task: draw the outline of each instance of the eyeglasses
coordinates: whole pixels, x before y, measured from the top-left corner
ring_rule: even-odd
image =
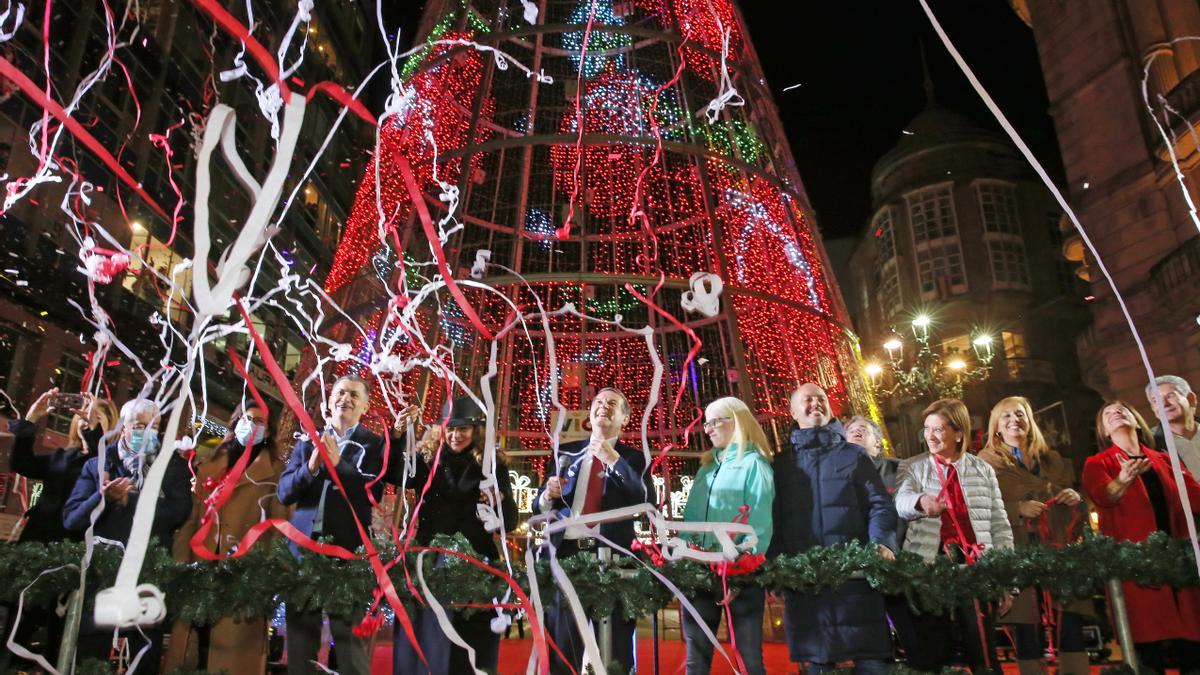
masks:
[[[710,430],[714,428],[718,425],[731,421],[731,418],[715,418],[712,420],[707,421],[702,424],[703,429],[706,431]]]

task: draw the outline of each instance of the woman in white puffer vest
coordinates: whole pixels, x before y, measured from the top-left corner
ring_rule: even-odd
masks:
[[[960,555],[995,548],[1013,548],[1013,536],[994,469],[985,461],[969,453],[970,418],[966,406],[958,399],[940,399],[925,409],[924,436],[930,451],[902,461],[897,474],[895,500],[899,516],[909,522],[902,548],[931,562],[939,555],[952,555],[961,563]],[[965,654],[973,672],[999,671],[992,635],[992,608],[965,597],[955,612],[964,638]],[[950,663],[952,656],[946,630],[949,618],[926,615],[912,617],[916,634],[904,641],[910,666],[922,670],[939,670]],[[1007,594],[997,608],[1000,614],[1005,614],[1012,602]],[[981,636],[979,629],[981,623],[985,628]]]

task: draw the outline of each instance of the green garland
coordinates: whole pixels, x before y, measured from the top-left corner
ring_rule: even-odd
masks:
[[[921,610],[940,612],[950,608],[959,597],[998,598],[1005,590],[1037,585],[1062,599],[1091,596],[1110,578],[1129,579],[1145,585],[1200,586],[1190,543],[1157,533],[1138,545],[1096,536],[1062,548],[1034,546],[986,553],[977,564],[961,568],[944,557],[929,565],[911,553],[900,553],[895,561],[882,560],[874,546],[855,543],[814,549],[802,554],[769,559],[756,573],[729,578],[732,587],[756,583],[774,592],[821,593],[859,576],[873,587],[887,594],[904,594]],[[171,616],[204,626],[222,617],[270,617],[279,603],[350,616],[364,614],[373,599],[375,578],[366,560],[346,561],[309,554],[298,561],[280,540],[239,558],[210,562],[175,563],[161,547],[149,550],[141,579],[164,590]],[[672,595],[639,560],[619,559],[604,569],[593,555],[577,555],[560,560],[587,611],[605,613],[619,609],[629,619],[657,610],[671,601]],[[444,605],[491,602],[505,593],[506,581],[454,556],[429,555],[424,558],[424,576],[431,590]],[[11,602],[45,570],[78,563],[84,553],[82,544],[73,543],[0,545],[0,601]],[[685,559],[654,568],[689,597],[719,588],[719,580],[707,566]],[[44,575],[26,594],[26,603],[50,603],[78,584],[78,569],[68,568]],[[112,585],[120,560],[120,550],[97,546],[89,572],[88,588],[94,591]],[[391,578],[403,602],[413,602],[402,565],[391,567]],[[437,537],[434,545],[475,555],[463,537]],[[540,562],[536,571],[543,599],[554,585],[548,564]],[[416,556],[410,553],[404,562],[415,583]],[[385,562],[395,558],[395,548],[380,551]],[[514,575],[523,588],[528,584],[523,569]]]

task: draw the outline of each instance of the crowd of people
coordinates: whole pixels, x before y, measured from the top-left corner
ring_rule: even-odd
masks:
[[[683,514],[683,521],[748,524],[755,538],[738,540],[747,556],[773,557],[851,541],[871,545],[887,560],[903,549],[931,562],[941,557],[968,564],[988,550],[1073,541],[1088,524],[1088,502],[1094,507],[1101,533],[1121,541],[1142,541],[1154,532],[1188,538],[1180,491],[1200,505],[1197,396],[1184,379],[1165,375],[1146,388],[1148,402],[1161,404],[1163,423],[1152,431],[1131,404],[1110,400],[1096,414],[1096,434],[1104,446],[1086,460],[1078,481],[1070,463],[1048,446],[1026,398],[1006,397],[991,408],[981,450],[971,452],[971,415],[960,399],[935,400],[923,411],[926,452],[901,460],[884,455],[884,429],[866,417],[837,420],[825,390],[810,382],[792,392],[789,408],[795,425],[779,445],[772,444],[751,407],[737,398],[720,398],[706,405],[702,428],[712,448],[703,454]],[[215,451],[192,463],[172,450],[151,528],[154,541],[184,561],[196,559],[196,548],[226,556],[265,518],[288,518],[296,532],[353,551],[371,531],[372,511],[387,484],[405,485],[417,493],[415,543],[427,546],[437,534],[461,534],[482,557],[497,560],[496,530],[516,528],[517,514],[504,453],[485,454],[486,416],[470,396],[450,400],[419,440],[404,437],[425,416],[416,406],[401,410],[387,439],[361,424],[370,404],[370,384],[354,375],[336,379],[326,399],[325,428],[318,438],[301,437],[285,462],[273,451],[277,413],[254,401],[235,411]],[[885,596],[857,578],[816,595],[783,594],[784,622],[789,659],[820,673],[850,662],[858,673],[884,673],[894,657],[893,633],[911,668],[936,671],[962,658],[974,673],[999,672],[994,625],[1009,624],[1021,674],[1041,672],[1046,649],[1043,617],[1054,616],[1058,673],[1075,675],[1089,672],[1082,627],[1094,608],[1086,601],[1059,602],[1035,588],[1006,589],[998,603],[965,597],[946,615],[917,611],[905,596]],[[158,431],[160,411],[152,399],[136,398],[119,407],[90,395],[64,395],[53,389],[38,397],[22,418],[10,422],[12,470],[43,483],[39,497],[27,513],[21,541],[80,540],[90,527],[95,541],[125,544],[150,465],[163,450]],[[550,521],[655,502],[644,453],[626,430],[633,411],[623,392],[606,386],[589,402],[587,439],[561,445],[533,504]],[[211,626],[174,625],[124,632],[131,653],[143,652],[139,673],[184,666],[237,674],[264,672],[268,648],[266,620],[225,618]],[[393,666],[396,673],[454,673],[498,669],[500,642],[493,613],[425,608],[412,613],[412,632],[394,629]],[[1150,668],[1200,669],[1200,588],[1146,587],[1127,580],[1123,588],[1137,654]],[[709,673],[714,654],[713,636],[725,616],[739,672],[763,673],[763,617],[769,594],[750,584],[737,590],[701,592],[687,598],[694,611],[681,612],[688,674]],[[318,672],[326,623],[334,644],[328,667],[344,673],[371,673],[368,641],[352,630],[357,618],[286,609],[288,672]],[[544,598],[546,632],[555,642],[549,666],[554,673],[580,672],[588,651],[567,594],[560,587]],[[548,537],[539,555],[593,554],[597,548],[634,549],[635,521],[623,518],[588,527],[575,522]],[[636,622],[615,611],[611,617],[611,657],[623,673],[636,668]],[[43,629],[40,644],[56,647],[63,624],[53,607],[25,606],[19,645]],[[55,410],[72,412],[66,448],[35,454],[39,425]],[[77,647],[79,658],[111,656],[113,631],[94,625],[85,612]],[[236,465],[245,468],[215,515],[206,512],[204,502]],[[719,538],[708,533],[685,535],[696,549],[717,550]],[[1184,467],[1178,482],[1164,446],[1170,434]],[[292,543],[294,555],[313,555]]]

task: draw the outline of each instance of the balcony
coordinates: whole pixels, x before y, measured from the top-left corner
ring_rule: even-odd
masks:
[[[1047,383],[1054,383],[1056,379],[1053,365],[1049,362],[1044,360],[1027,358],[1006,358],[1005,363],[1007,379],[1014,382]]]
[[[1200,117],[1200,69],[1188,75],[1165,95],[1166,103],[1177,115],[1168,113],[1170,127],[1166,130],[1174,139],[1174,152],[1180,160],[1196,151],[1195,135],[1191,133],[1185,120],[1195,125]],[[1152,130],[1157,141],[1157,154],[1162,161],[1170,161],[1166,146],[1156,130]],[[1162,105],[1154,103],[1155,111],[1162,111]],[[1163,117],[1161,112],[1157,116],[1161,125]]]
[[[1168,254],[1150,270],[1150,278],[1159,306],[1167,309],[1177,316],[1195,316],[1200,305],[1195,292],[1196,283],[1200,281],[1200,237],[1193,237],[1182,244]]]

